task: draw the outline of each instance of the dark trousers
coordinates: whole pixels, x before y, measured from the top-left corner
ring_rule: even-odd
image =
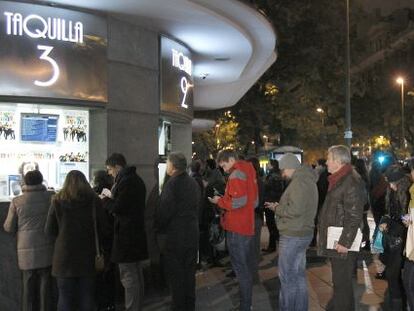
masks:
[[[22,311],[30,311],[35,310],[46,311],[51,309],[51,277],[50,273],[51,269],[51,267],[44,268],[29,270],[22,270]]]
[[[333,285],[333,299],[332,297],[333,309],[335,311],[355,311],[355,303],[353,287],[353,278],[357,256],[357,252],[349,252],[345,259],[339,258],[331,258],[332,277]]]
[[[197,247],[192,247],[174,246],[171,248],[167,247],[165,254],[165,262],[172,295],[172,311],[195,311],[195,278],[197,259]]]
[[[402,248],[398,248],[397,250],[390,252],[386,249],[384,254],[386,259],[386,271],[385,275],[388,283],[388,287],[389,295],[391,299],[402,299],[403,287],[401,275],[402,264],[403,264]]]
[[[414,261],[409,261],[411,260],[406,259],[404,266],[403,274],[403,278],[406,296],[407,298],[407,302],[410,308],[410,310],[414,310]]]
[[[254,247],[255,259],[254,266],[253,277],[255,281],[259,281],[259,276],[258,274],[261,255],[261,251],[260,253],[261,247],[261,233],[263,224],[263,220],[261,216],[256,214],[255,215],[255,226]]]
[[[277,228],[275,219],[275,215],[273,211],[267,208],[265,210],[266,227],[267,226],[269,233],[269,241],[268,248],[272,249],[276,249],[276,242],[279,238],[279,233]]]
[[[57,277],[57,284],[59,292],[58,305],[58,311],[71,311],[75,310],[84,311],[91,311],[95,310],[95,303],[94,299],[95,289],[95,278],[91,277],[69,278],[63,278]]]

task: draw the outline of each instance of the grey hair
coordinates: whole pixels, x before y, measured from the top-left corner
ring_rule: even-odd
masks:
[[[178,171],[182,172],[186,170],[187,168],[187,162],[186,158],[183,153],[179,152],[173,152],[168,155],[168,159],[172,164],[174,168]]]
[[[328,150],[328,154],[330,153],[332,156],[333,160],[339,161],[342,164],[347,164],[351,163],[351,153],[349,147],[348,147],[344,145],[333,145],[335,146],[331,146]]]

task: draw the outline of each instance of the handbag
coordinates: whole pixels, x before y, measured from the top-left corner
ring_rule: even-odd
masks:
[[[96,207],[95,203],[93,206],[93,220],[94,224],[95,242],[96,251],[95,260],[95,268],[96,272],[100,272],[104,271],[105,267],[105,264],[104,257],[100,250],[99,243],[99,239],[97,227]]]
[[[383,239],[383,233],[377,226],[376,228],[373,235],[372,242],[373,240],[371,248],[372,253],[382,253],[384,252]]]

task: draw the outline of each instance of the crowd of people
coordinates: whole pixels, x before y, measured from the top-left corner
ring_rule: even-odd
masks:
[[[230,149],[220,151],[215,160],[194,161],[189,165],[181,152],[171,152],[167,159],[166,177],[161,189],[157,181],[146,199],[146,186],[134,167],[128,165],[123,154],[114,153],[106,161],[106,171],[97,171],[92,188],[82,173],[74,170],[68,173],[62,189],[55,193],[48,191],[43,184],[43,176],[37,169],[24,174],[23,194],[12,200],[4,227],[6,231],[17,234],[18,265],[22,273],[22,310],[33,310],[33,304],[40,310],[52,310],[54,279],[58,290],[57,307],[59,311],[74,310],[114,310],[123,289],[122,302],[128,311],[142,310],[144,295],[143,261],[149,257],[151,283],[158,289],[169,288],[172,300],[171,309],[175,311],[195,310],[196,292],[196,269],[220,265],[223,254],[228,253],[232,268],[239,285],[239,304],[234,310],[252,311],[253,284],[260,282],[258,271],[261,254],[278,251],[279,297],[279,310],[308,311],[308,294],[306,274],[306,252],[309,247],[316,247],[319,255],[329,259],[332,271],[333,296],[328,308],[335,311],[351,311],[355,309],[353,283],[360,251],[372,252],[378,266],[377,277],[387,279],[388,295],[384,298],[389,310],[414,310],[414,230],[412,223],[414,215],[414,160],[405,166],[396,162],[386,167],[374,159],[368,166],[365,160],[352,158],[348,147],[340,145],[329,148],[326,160],[320,159],[314,167],[302,164],[296,155],[287,152],[278,161],[272,160],[268,173],[264,175],[257,158],[245,159]],[[264,222],[269,232],[267,248],[261,249],[261,233]],[[370,233],[368,218],[370,212],[374,218],[376,226],[374,237]],[[154,175],[158,179],[158,161],[154,166]],[[371,247],[380,238],[381,249]]]

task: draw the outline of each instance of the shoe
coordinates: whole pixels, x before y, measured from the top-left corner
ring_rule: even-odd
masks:
[[[225,276],[229,278],[235,278],[236,276],[235,272],[232,270],[225,275]]]
[[[375,278],[378,279],[384,280],[386,279],[385,274],[385,270],[384,272],[380,272],[376,273]]]
[[[276,251],[276,248],[270,247],[269,247],[265,249],[262,249],[262,251],[267,253],[271,253]]]

